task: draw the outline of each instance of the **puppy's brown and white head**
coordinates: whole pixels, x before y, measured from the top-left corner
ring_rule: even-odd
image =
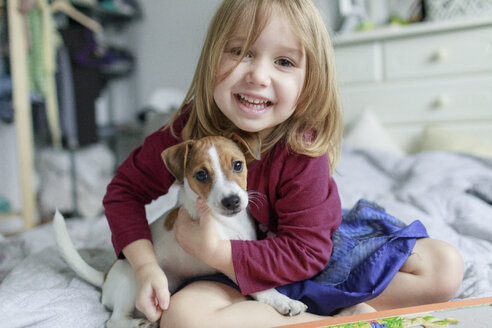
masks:
[[[233,133],[229,138],[217,136],[206,137],[198,140],[190,140],[168,148],[162,152],[162,157],[166,166],[178,184],[183,184],[184,199],[182,199],[183,204],[193,217],[196,213],[195,202],[198,196],[205,200],[210,209],[219,215],[232,216],[244,210],[248,206],[246,157],[245,153],[250,154],[254,159],[259,159],[261,145],[257,136],[246,140]]]

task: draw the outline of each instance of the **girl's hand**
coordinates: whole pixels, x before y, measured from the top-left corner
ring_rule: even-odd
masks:
[[[217,266],[217,254],[220,250],[221,243],[224,242],[217,233],[214,222],[211,217],[210,210],[204,201],[200,198],[198,198],[196,204],[200,218],[198,222],[192,220],[188,213],[184,208],[180,208],[177,219],[174,225],[173,230],[176,238],[181,247],[189,254],[201,260],[207,264],[215,268],[221,270]]]
[[[155,322],[160,319],[163,310],[167,309],[169,305],[170,295],[168,288],[168,281],[162,269],[155,263],[149,263],[141,266],[137,269],[135,271],[138,283],[138,291],[136,301],[136,308],[143,313],[150,322]]]

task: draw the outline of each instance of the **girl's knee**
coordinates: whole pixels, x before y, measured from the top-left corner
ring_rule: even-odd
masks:
[[[436,299],[436,301],[447,301],[453,298],[461,285],[464,272],[464,265],[462,257],[459,251],[453,246],[445,242],[439,240],[427,239],[426,251],[430,254],[429,260],[434,263],[428,264],[433,271],[430,271],[430,275]]]
[[[443,295],[446,300],[453,298],[461,285],[464,273],[464,263],[461,255],[459,251],[453,246],[447,243],[441,242],[441,246],[439,251],[440,255],[438,259],[438,267],[440,268],[441,280],[441,291]]]

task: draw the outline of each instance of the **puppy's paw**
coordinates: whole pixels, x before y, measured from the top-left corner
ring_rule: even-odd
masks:
[[[293,316],[300,314],[306,311],[308,307],[303,303],[299,301],[290,298],[274,289],[271,289],[256,293],[249,295],[257,300],[263,303],[270,305],[280,313],[284,315]]]
[[[288,301],[280,304],[274,305],[272,305],[278,312],[284,315],[291,316],[295,316],[300,314],[306,311],[308,307],[303,303],[299,301],[290,299],[288,299]]]
[[[120,328],[124,327],[131,328],[159,328],[159,322],[155,322],[153,323],[145,319],[137,318],[132,318],[128,316],[112,316],[106,323],[106,328]]]
[[[143,319],[141,319],[138,325],[138,328],[158,328],[159,326],[159,322],[155,322],[153,323],[147,320]]]

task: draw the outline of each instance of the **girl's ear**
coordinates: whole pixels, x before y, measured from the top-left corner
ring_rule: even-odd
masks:
[[[250,133],[242,132],[234,131],[236,132],[231,132],[226,135],[226,137],[236,142],[245,155],[248,163],[253,160],[259,160],[261,157],[261,141],[259,133]]]
[[[193,145],[194,141],[193,140],[189,140],[170,147],[164,150],[161,154],[163,160],[165,165],[171,174],[176,178],[176,182],[180,184],[184,183],[184,173],[186,165],[187,157],[189,152],[189,148]]]

